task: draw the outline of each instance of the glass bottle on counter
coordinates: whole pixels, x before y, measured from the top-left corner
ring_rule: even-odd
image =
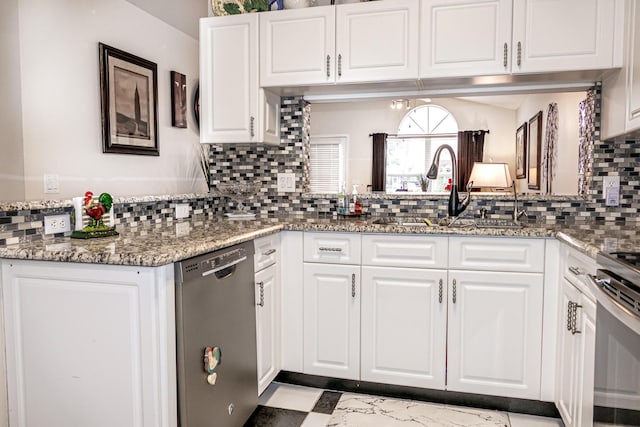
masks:
[[[338,214],[345,214],[347,213],[348,205],[347,197],[345,188],[345,184],[344,181],[341,185],[339,194],[338,195],[337,210]]]

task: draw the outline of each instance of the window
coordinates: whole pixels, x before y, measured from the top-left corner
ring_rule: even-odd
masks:
[[[346,182],[346,154],[347,136],[312,136],[310,139],[310,191],[313,193],[339,193],[342,185]]]
[[[430,181],[425,189],[421,186],[420,177],[425,176],[432,162],[435,152],[440,145],[449,144],[457,155],[457,137],[458,127],[455,118],[445,109],[436,105],[429,104],[416,107],[404,116],[400,123],[397,137],[389,136],[387,140],[386,186],[386,192],[411,191],[444,192],[452,177],[452,163],[448,152],[443,152],[440,162],[440,168],[437,180]]]

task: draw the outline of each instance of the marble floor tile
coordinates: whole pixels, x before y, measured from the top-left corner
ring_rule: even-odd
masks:
[[[560,419],[554,418],[541,417],[523,414],[509,413],[509,420],[511,424],[511,427],[564,427],[564,425]]]
[[[326,427],[331,417],[331,414],[327,414],[312,412],[307,415],[302,424],[301,427]]]
[[[259,404],[272,407],[308,412],[312,410],[323,393],[323,390],[314,388],[287,384],[273,383],[263,394],[259,400]]]
[[[416,401],[394,399],[358,394],[344,393],[340,399],[329,422],[327,427],[362,427],[366,426],[385,427],[457,427],[461,426],[472,427],[509,427],[508,415],[502,412],[435,404]]]

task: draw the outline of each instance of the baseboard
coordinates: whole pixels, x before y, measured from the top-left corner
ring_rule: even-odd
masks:
[[[554,403],[534,400],[501,397],[412,387],[342,379],[297,373],[286,371],[282,371],[276,376],[275,381],[292,384],[339,391],[378,395],[381,396],[471,407],[555,418],[561,417]]]

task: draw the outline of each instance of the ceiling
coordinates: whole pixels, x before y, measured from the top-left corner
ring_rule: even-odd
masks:
[[[159,19],[192,37],[197,40],[198,38],[199,18],[208,16],[208,0],[126,0]]]

